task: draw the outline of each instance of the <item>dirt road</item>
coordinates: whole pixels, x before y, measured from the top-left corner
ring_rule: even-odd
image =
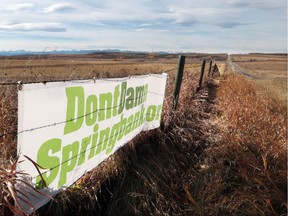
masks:
[[[237,64],[232,61],[231,55],[228,55],[227,64],[228,62],[228,64],[231,68],[234,73],[237,73],[243,75],[248,78],[252,79],[261,80],[285,80],[288,78],[280,77],[260,77],[253,75],[249,73],[243,68],[241,67]]]
[[[231,68],[234,73],[242,74],[243,75],[249,78],[255,78],[253,79],[258,78],[246,72],[245,70],[235,63],[233,63],[231,56],[232,55],[228,55],[227,64],[228,62],[228,64]]]

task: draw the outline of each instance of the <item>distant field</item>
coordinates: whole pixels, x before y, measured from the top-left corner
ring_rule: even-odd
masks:
[[[46,80],[46,81],[58,79],[67,79],[90,78],[95,77],[99,78],[104,77],[126,76],[130,74],[141,74],[147,72],[154,72],[164,70],[175,67],[176,60],[175,58],[174,63],[169,63],[169,59],[165,64],[157,62],[147,61],[123,60],[119,59],[112,60],[106,59],[82,58],[77,58],[76,56],[72,56],[68,59],[63,57],[47,56],[39,58],[18,59],[14,58],[0,60],[0,77],[4,79],[19,79],[24,81],[28,79],[36,80]]]
[[[97,77],[95,78],[124,76],[151,73],[160,73],[177,67],[178,59],[178,54],[167,54],[163,55],[150,53],[146,54],[114,53],[95,53],[97,54],[81,55],[54,55],[24,56],[0,57],[0,77],[1,81],[44,81],[63,79],[67,80],[72,79],[79,79]],[[191,65],[200,64],[202,59],[212,59],[220,61],[226,60],[226,54],[186,54],[186,63],[185,67],[190,67]]]
[[[270,55],[251,54],[247,55],[232,55],[232,60],[245,69],[250,73],[253,75],[261,77],[270,78],[287,78],[287,56],[285,55]]]
[[[235,62],[249,73],[259,78],[253,81],[260,87],[260,89],[277,101],[280,102],[280,106],[282,106],[287,109],[287,55],[257,54],[248,54],[246,55],[232,55],[233,62]]]
[[[285,61],[287,59],[287,55],[285,54],[233,54],[232,57],[234,62],[240,61],[238,62],[253,61]]]

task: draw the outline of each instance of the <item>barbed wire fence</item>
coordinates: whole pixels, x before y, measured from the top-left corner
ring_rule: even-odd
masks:
[[[51,82],[83,82],[89,80],[101,79],[106,80],[110,78],[115,77],[115,73],[105,71],[101,72],[91,65],[87,72],[85,74],[81,73],[81,68],[77,68],[78,65],[75,62],[71,61],[65,64],[57,65],[53,64],[54,57],[32,56],[25,63],[25,67],[19,67],[16,65],[11,64],[10,59],[6,60],[0,67],[0,76],[2,76],[0,83],[0,146],[3,147],[1,150],[0,162],[5,166],[17,156],[17,138],[19,134],[23,132],[17,130],[18,126],[18,106],[17,93],[23,84],[43,83],[44,84]],[[145,73],[157,73],[155,74],[167,73],[168,75],[167,85],[170,86],[174,84],[175,80],[175,75],[178,68],[174,66],[168,69],[163,70],[163,65],[157,64],[153,64],[154,69],[146,68],[147,72]],[[143,74],[143,71],[141,71],[132,64],[127,64],[128,67],[124,70],[120,69],[116,76],[130,76],[132,70],[132,75]],[[58,67],[64,70],[63,74],[59,73],[51,76],[48,70],[56,67]],[[201,64],[185,65],[185,71],[192,70],[192,71],[200,68]],[[9,76],[9,70],[19,70],[19,72],[14,74],[14,76]],[[167,94],[164,100],[173,100],[172,95]],[[183,79],[189,79],[189,73],[184,73]],[[50,127],[55,126],[54,121],[51,125],[45,125],[45,127]],[[36,130],[41,128],[32,128]]]

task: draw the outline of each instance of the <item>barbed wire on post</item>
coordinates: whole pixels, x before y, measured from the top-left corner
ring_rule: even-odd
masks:
[[[5,81],[0,82],[0,86],[6,87],[13,86],[17,87],[18,92],[21,91],[23,85],[28,84],[35,84],[42,83],[44,84],[58,82],[75,82],[80,83],[94,81],[92,82],[107,81],[111,80],[115,81],[115,78],[101,78],[97,79],[94,77],[90,78],[76,79],[58,79],[52,80],[46,77],[41,74],[44,79],[35,81]],[[18,124],[17,121],[17,116],[10,114],[10,123],[8,122],[4,123],[3,118],[2,120],[3,124],[1,125],[0,136],[0,140],[8,136],[12,136],[14,139],[20,134],[28,131],[37,130],[42,128],[55,126],[55,125],[67,123],[68,121],[63,121],[49,124],[50,125],[45,125],[21,131],[17,131]],[[8,89],[0,96],[0,100],[2,104],[9,103],[9,109],[13,109],[17,111],[17,101],[15,99],[16,95],[17,91],[13,90]],[[154,74],[169,73],[175,71],[177,71],[177,67],[173,67],[173,68],[161,71],[159,71]],[[185,69],[189,69],[199,67],[199,64],[191,66],[185,67]],[[167,78],[167,84],[175,82],[170,79],[169,75]],[[128,79],[128,77],[118,77],[122,80]],[[5,109],[6,117],[10,111]],[[3,105],[0,111],[1,111],[3,116]],[[97,112],[102,111],[99,109],[92,112]],[[77,117],[79,118],[84,118],[85,116]],[[148,74],[141,76],[150,76]],[[71,119],[70,122],[77,119]],[[87,115],[93,114],[91,113],[85,114]],[[14,99],[15,101],[10,101]],[[159,93],[154,92],[156,94]],[[13,103],[13,105],[10,104]]]

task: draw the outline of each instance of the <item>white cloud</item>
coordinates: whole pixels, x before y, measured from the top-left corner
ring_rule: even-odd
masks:
[[[223,28],[232,29],[236,27],[247,25],[251,25],[252,23],[236,22],[230,21],[226,21],[228,22],[222,22],[217,25]]]
[[[254,7],[252,8],[269,9],[282,8],[285,3],[287,4],[286,0],[278,0],[274,1],[268,0],[224,0],[224,2],[233,6],[241,7],[245,7],[249,8]]]
[[[66,29],[60,26],[62,25],[58,23],[12,23],[10,24],[0,23],[0,30],[11,31],[36,31],[55,32],[62,32],[66,31]]]
[[[171,18],[175,19],[174,23],[177,23],[187,25],[190,23],[191,25],[199,23],[206,23],[210,21],[214,16],[220,15],[223,13],[227,12],[227,11],[223,9],[194,7],[188,8],[183,7],[179,6],[169,6],[169,10]]]
[[[19,4],[14,4],[10,5],[7,7],[5,8],[8,10],[15,11],[26,10],[34,7],[34,4],[32,3],[21,3]]]
[[[59,12],[61,11],[73,9],[73,6],[71,4],[67,3],[59,3],[51,5],[50,6],[46,8],[41,12],[48,13]]]
[[[287,22],[286,0],[202,0],[184,0],[180,2],[175,0],[120,0],[107,0],[103,1],[93,0],[51,0],[47,1],[27,0],[22,1],[18,0],[2,0],[0,4],[5,6],[0,9],[0,22],[6,22],[0,24],[0,47],[17,46],[27,49],[38,46],[40,51],[47,46],[54,45],[62,49],[119,48],[135,50],[184,50],[197,51],[238,50],[285,50]],[[268,43],[256,43],[260,39]]]

